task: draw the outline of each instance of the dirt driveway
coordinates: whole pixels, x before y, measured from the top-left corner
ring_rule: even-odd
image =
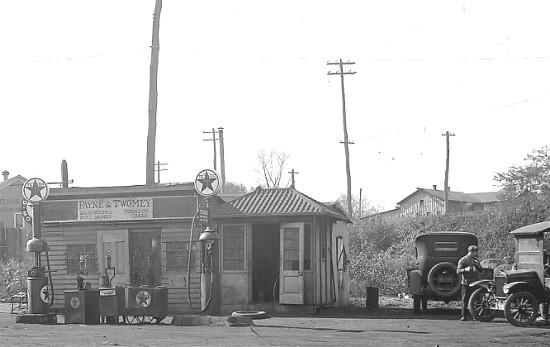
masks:
[[[339,346],[347,345],[398,346],[469,346],[505,345],[538,346],[547,345],[550,340],[550,326],[540,325],[530,328],[518,328],[512,326],[501,317],[490,323],[482,323],[473,321],[463,322],[458,321],[458,310],[435,308],[424,314],[414,315],[410,309],[388,307],[384,307],[366,312],[362,310],[332,311],[323,311],[319,316],[295,317],[274,317],[256,321],[253,327],[205,326],[171,326],[169,317],[159,325],[63,325],[63,316],[58,316],[58,325],[36,325],[15,323],[15,315],[9,313],[9,305],[0,303],[0,345],[13,346],[110,346],[163,346],[186,345],[201,346],[205,345],[216,346],[224,345],[237,346],[283,346],[306,345]]]

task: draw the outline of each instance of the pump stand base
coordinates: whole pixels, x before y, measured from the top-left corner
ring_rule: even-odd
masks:
[[[57,324],[57,314],[53,313],[47,313],[45,314],[25,314],[17,315],[16,318],[16,323],[39,324]]]

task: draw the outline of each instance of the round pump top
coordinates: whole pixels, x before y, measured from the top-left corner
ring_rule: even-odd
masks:
[[[34,237],[32,239],[27,242],[27,252],[40,252],[44,251],[46,247],[46,243],[42,240]]]

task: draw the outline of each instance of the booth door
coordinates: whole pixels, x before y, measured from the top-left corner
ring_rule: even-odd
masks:
[[[282,224],[280,228],[280,270],[279,303],[284,304],[304,304],[304,223],[289,223],[287,224]]]
[[[109,230],[107,231],[98,231],[98,262],[100,274],[100,284],[101,282],[101,276],[105,274],[105,269],[107,266],[107,255],[109,250],[111,254],[111,266],[115,268],[107,271],[111,279],[114,273],[115,276],[112,280],[112,285],[122,285],[130,282],[129,271],[128,233],[128,230]]]

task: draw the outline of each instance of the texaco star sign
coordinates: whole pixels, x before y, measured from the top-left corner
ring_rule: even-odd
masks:
[[[217,174],[215,171],[208,169],[204,169],[197,174],[194,184],[196,190],[198,194],[208,197],[216,194],[220,186],[220,182]]]
[[[44,200],[48,197],[49,193],[49,188],[45,181],[39,178],[32,178],[27,180],[24,184],[22,188],[22,193],[24,198],[32,203],[36,203],[40,202]]]

